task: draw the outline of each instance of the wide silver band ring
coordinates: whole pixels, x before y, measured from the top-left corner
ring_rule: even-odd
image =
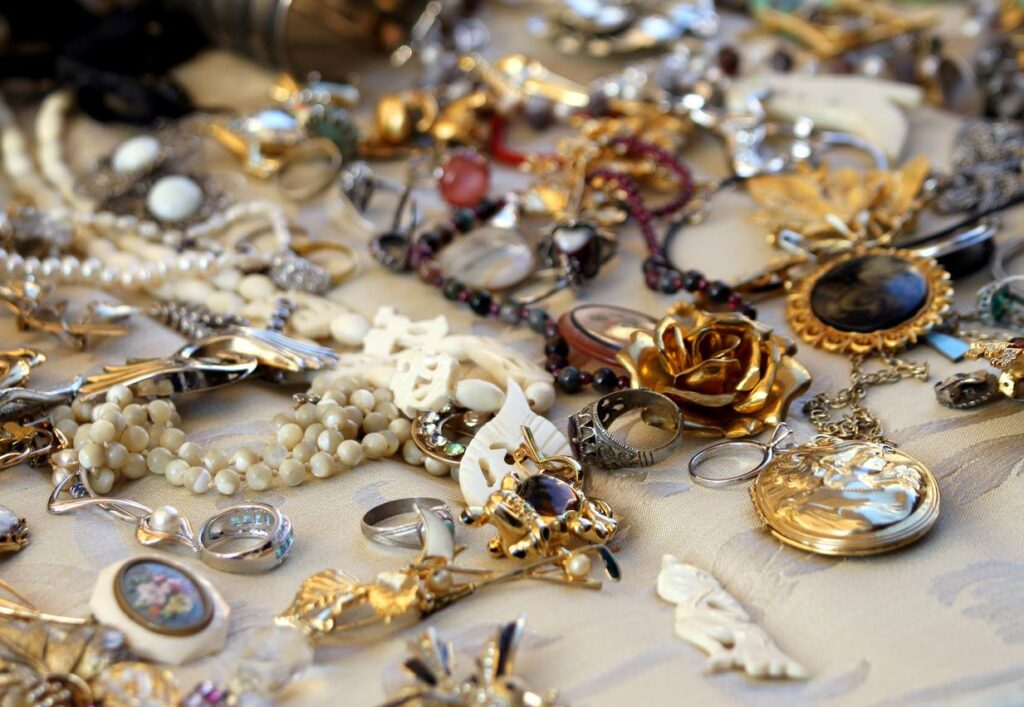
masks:
[[[362,532],[367,539],[382,545],[420,549],[423,544],[421,534],[423,524],[418,518],[411,522],[384,526],[380,524],[389,519],[404,515],[415,514],[417,506],[434,513],[442,518],[450,530],[454,533],[454,520],[452,512],[444,501],[434,498],[406,498],[385,502],[369,510],[363,517],[361,523]]]
[[[241,574],[256,574],[274,569],[285,561],[293,543],[293,531],[289,519],[280,511],[271,505],[257,502],[250,502],[231,506],[207,520],[201,528],[196,538],[196,545],[201,561],[214,568],[225,572]],[[246,539],[258,539],[258,543],[240,550],[224,551],[218,549],[224,545],[235,544]]]
[[[647,389],[631,389],[608,394],[569,418],[569,439],[576,457],[587,466],[594,466],[606,469],[641,468],[652,466],[669,457],[681,443],[683,426],[680,413],[674,402],[662,394]],[[609,428],[616,419],[633,410],[640,410],[643,422],[667,432],[672,436],[668,441],[654,448],[639,449],[617,439],[609,432]]]

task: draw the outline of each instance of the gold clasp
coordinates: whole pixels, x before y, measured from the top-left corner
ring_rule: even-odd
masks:
[[[512,454],[515,465],[526,474],[531,475],[533,473],[526,464],[527,461],[532,462],[540,472],[557,478],[574,486],[578,486],[582,479],[583,469],[579,461],[569,455],[546,455],[538,449],[532,430],[527,426],[523,424],[520,428],[524,441]]]

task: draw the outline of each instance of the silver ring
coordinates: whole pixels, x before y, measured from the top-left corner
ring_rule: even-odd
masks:
[[[774,453],[772,447],[753,441],[733,440],[718,443],[710,446],[696,453],[690,460],[688,466],[688,472],[694,482],[707,487],[719,487],[737,484],[757,476],[772,459]],[[715,478],[702,476],[697,473],[699,466],[708,460],[728,454],[739,448],[754,448],[762,454],[762,460],[753,468],[740,474],[723,478]]]
[[[414,514],[418,506],[441,517],[450,530],[454,534],[454,522],[452,512],[444,501],[434,498],[406,498],[385,502],[373,508],[364,514],[361,523],[362,532],[367,539],[382,545],[421,549],[423,544],[421,533],[423,528],[422,522],[418,519],[412,522],[381,527],[383,521],[402,515]]]
[[[757,476],[773,459],[776,449],[783,440],[790,435],[791,431],[785,423],[780,423],[775,429],[767,444],[751,440],[729,440],[714,444],[696,453],[690,460],[688,464],[688,473],[695,483],[708,487],[721,487],[737,484]],[[735,450],[752,448],[761,454],[761,459],[753,468],[734,476],[718,478],[702,476],[697,473],[698,468],[708,460],[726,455]]]
[[[281,511],[268,504],[255,502],[234,505],[208,519],[203,525],[196,539],[196,544],[200,559],[206,564],[216,569],[230,573],[249,574],[261,573],[274,569],[285,561],[293,544],[293,532],[290,521]],[[233,551],[219,551],[220,546],[235,543],[242,539],[257,539],[262,541],[253,546]]]
[[[569,418],[569,437],[575,456],[585,464],[607,469],[640,468],[651,466],[667,458],[680,444],[682,437],[682,420],[678,408],[672,400],[659,393],[644,389],[632,389],[608,394]],[[644,423],[670,433],[671,439],[659,446],[649,449],[639,449],[616,439],[608,430],[609,426],[621,416],[632,410],[640,410]]]

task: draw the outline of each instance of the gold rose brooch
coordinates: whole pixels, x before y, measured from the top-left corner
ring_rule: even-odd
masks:
[[[736,437],[754,435],[777,425],[785,419],[790,404],[807,389],[811,381],[810,373],[793,357],[797,348],[789,339],[774,333],[772,329],[737,313],[707,313],[688,303],[677,303],[652,331],[637,331],[632,334],[630,343],[617,354],[617,361],[628,371],[632,388],[648,388],[671,398],[681,410],[685,428],[698,435]]]

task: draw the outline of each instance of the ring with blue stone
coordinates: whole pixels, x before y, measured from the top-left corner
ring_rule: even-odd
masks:
[[[200,559],[206,564],[221,571],[243,574],[252,574],[270,571],[284,562],[290,552],[293,542],[293,530],[289,519],[278,509],[268,504],[255,502],[234,505],[215,515],[204,523],[196,539]],[[244,544],[249,539],[259,540],[254,544]]]

